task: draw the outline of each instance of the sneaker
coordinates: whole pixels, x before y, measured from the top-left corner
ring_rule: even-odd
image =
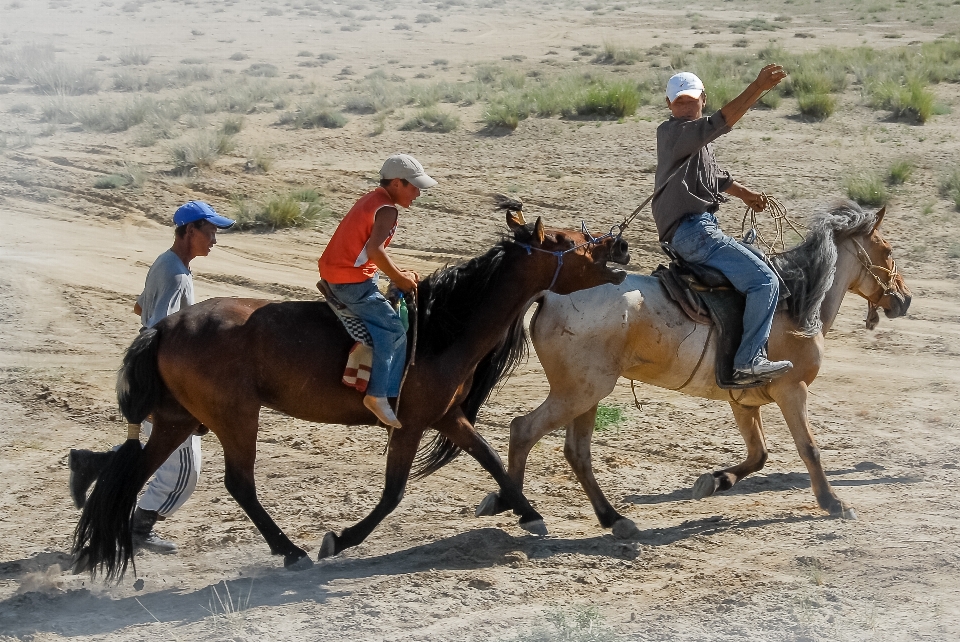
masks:
[[[134,513],[132,528],[132,540],[135,549],[143,549],[153,552],[163,554],[177,553],[178,547],[174,542],[162,538],[152,529],[159,517],[158,511],[148,511],[137,507]]]
[[[106,466],[112,457],[112,452],[101,453],[79,449],[71,449],[68,457],[70,472],[69,486],[71,495],[76,507],[81,510],[84,506],[87,496],[87,492],[92,484],[96,481],[100,473]]]
[[[364,406],[370,410],[384,425],[397,429],[401,428],[401,424],[395,414],[386,398],[367,395],[363,400]]]
[[[770,381],[784,374],[794,366],[791,361],[770,361],[764,357],[760,357],[749,367],[744,369],[738,368],[734,370],[734,379],[739,382],[760,381],[765,382]]]

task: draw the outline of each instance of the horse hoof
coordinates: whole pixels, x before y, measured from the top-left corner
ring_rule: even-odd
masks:
[[[841,519],[848,520],[858,520],[858,516],[856,510],[852,507],[844,506],[841,512]]]
[[[288,570],[297,572],[309,569],[313,566],[313,562],[305,552],[301,557],[289,561],[285,560],[285,568]]]
[[[337,553],[336,546],[336,534],[329,532],[324,535],[318,554],[318,561],[325,558],[335,555]]]
[[[693,487],[692,496],[693,500],[700,500],[706,497],[711,496],[715,493],[719,485],[718,479],[711,473],[706,473],[698,477]]]
[[[492,516],[496,515],[501,512],[498,508],[499,502],[499,495],[495,492],[491,492],[485,497],[477,507],[475,513],[475,517]]]
[[[612,528],[612,533],[616,539],[627,540],[636,538],[640,535],[640,531],[632,520],[625,518],[619,518],[614,524]]]
[[[526,531],[534,535],[542,536],[546,536],[548,533],[547,527],[542,519],[539,519],[526,522],[520,522],[519,526]]]

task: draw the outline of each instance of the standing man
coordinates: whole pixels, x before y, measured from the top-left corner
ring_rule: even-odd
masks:
[[[766,354],[766,346],[778,297],[778,279],[770,268],[752,251],[722,232],[715,214],[726,199],[722,192],[737,197],[756,212],[766,209],[766,197],[741,185],[718,167],[710,143],[731,129],[764,92],[778,85],[787,76],[780,65],[767,65],[742,93],[710,117],[702,116],[706,98],[704,85],[696,75],[686,72],[676,74],[667,82],[666,97],[672,116],[658,127],[656,189],[652,207],[660,241],[670,243],[678,255],[686,261],[707,266],[722,272],[746,299],[741,343],[734,359],[734,379],[740,383],[758,385],[778,377],[793,367],[790,361],[768,361]]]
[[[218,215],[210,205],[202,201],[190,201],[177,209],[174,215],[175,235],[173,246],[158,257],[148,271],[143,292],[138,298],[133,311],[140,316],[143,329],[152,327],[166,316],[194,303],[193,280],[189,265],[195,257],[208,255],[215,244],[217,230],[231,227],[235,221]],[[200,436],[194,433],[174,451],[151,478],[135,510],[132,527],[134,546],[159,553],[172,553],[177,551],[176,544],[160,537],[153,529],[156,522],[172,514],[184,504],[195,489],[201,466]],[[87,491],[112,458],[113,452],[97,452],[73,449],[69,454],[71,496],[79,509],[85,504]],[[149,439],[153,422],[148,418],[140,426]]]
[[[377,285],[377,270],[381,271],[404,293],[416,288],[419,277],[415,272],[403,270],[396,266],[386,249],[396,232],[399,214],[398,207],[409,208],[422,191],[438,184],[414,157],[404,154],[396,154],[387,158],[380,171],[380,186],[360,198],[341,221],[318,262],[320,276],[328,285],[334,296],[363,321],[373,340],[373,354],[370,380],[363,403],[384,425],[394,428],[402,427],[387,399],[398,396],[406,358],[406,334],[398,314],[380,292]]]

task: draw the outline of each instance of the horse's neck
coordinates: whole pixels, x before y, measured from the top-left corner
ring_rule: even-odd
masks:
[[[837,244],[837,260],[833,283],[824,298],[821,308],[820,316],[823,328],[822,333],[826,334],[832,326],[838,314],[843,298],[859,277],[861,266],[856,256],[853,240],[848,238]]]
[[[549,287],[549,278],[540,274],[541,270],[531,269],[523,264],[525,256],[511,260],[509,265],[504,266],[499,278],[500,283],[499,287],[491,287],[483,298],[478,300],[471,322],[461,338],[452,347],[451,353],[444,358],[462,359],[468,365],[477,362],[493,349],[503,338],[504,334],[518,315],[523,313],[534,295]]]

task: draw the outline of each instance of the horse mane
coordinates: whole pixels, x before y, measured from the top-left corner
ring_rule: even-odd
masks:
[[[503,239],[485,254],[463,263],[438,270],[419,284],[417,350],[429,354],[437,354],[449,347],[466,331],[468,325],[496,287],[504,285],[498,278],[505,268],[508,255],[515,251],[522,251],[513,240]],[[512,374],[527,356],[527,337],[522,311],[510,324],[497,346],[481,359],[475,370],[470,390],[461,406],[470,423],[475,423],[480,408],[497,384]],[[462,450],[442,434],[437,433],[429,444],[419,450],[412,475],[414,479],[425,477],[439,469],[457,457]]]
[[[875,214],[864,210],[853,201],[844,199],[834,202],[825,209],[813,214],[808,221],[809,232],[803,242],[787,251],[769,257],[792,294],[785,301],[789,316],[798,327],[796,334],[811,338],[822,331],[820,312],[825,295],[833,284],[838,254],[837,246],[838,242],[851,236],[864,234],[870,231],[876,220]]]

